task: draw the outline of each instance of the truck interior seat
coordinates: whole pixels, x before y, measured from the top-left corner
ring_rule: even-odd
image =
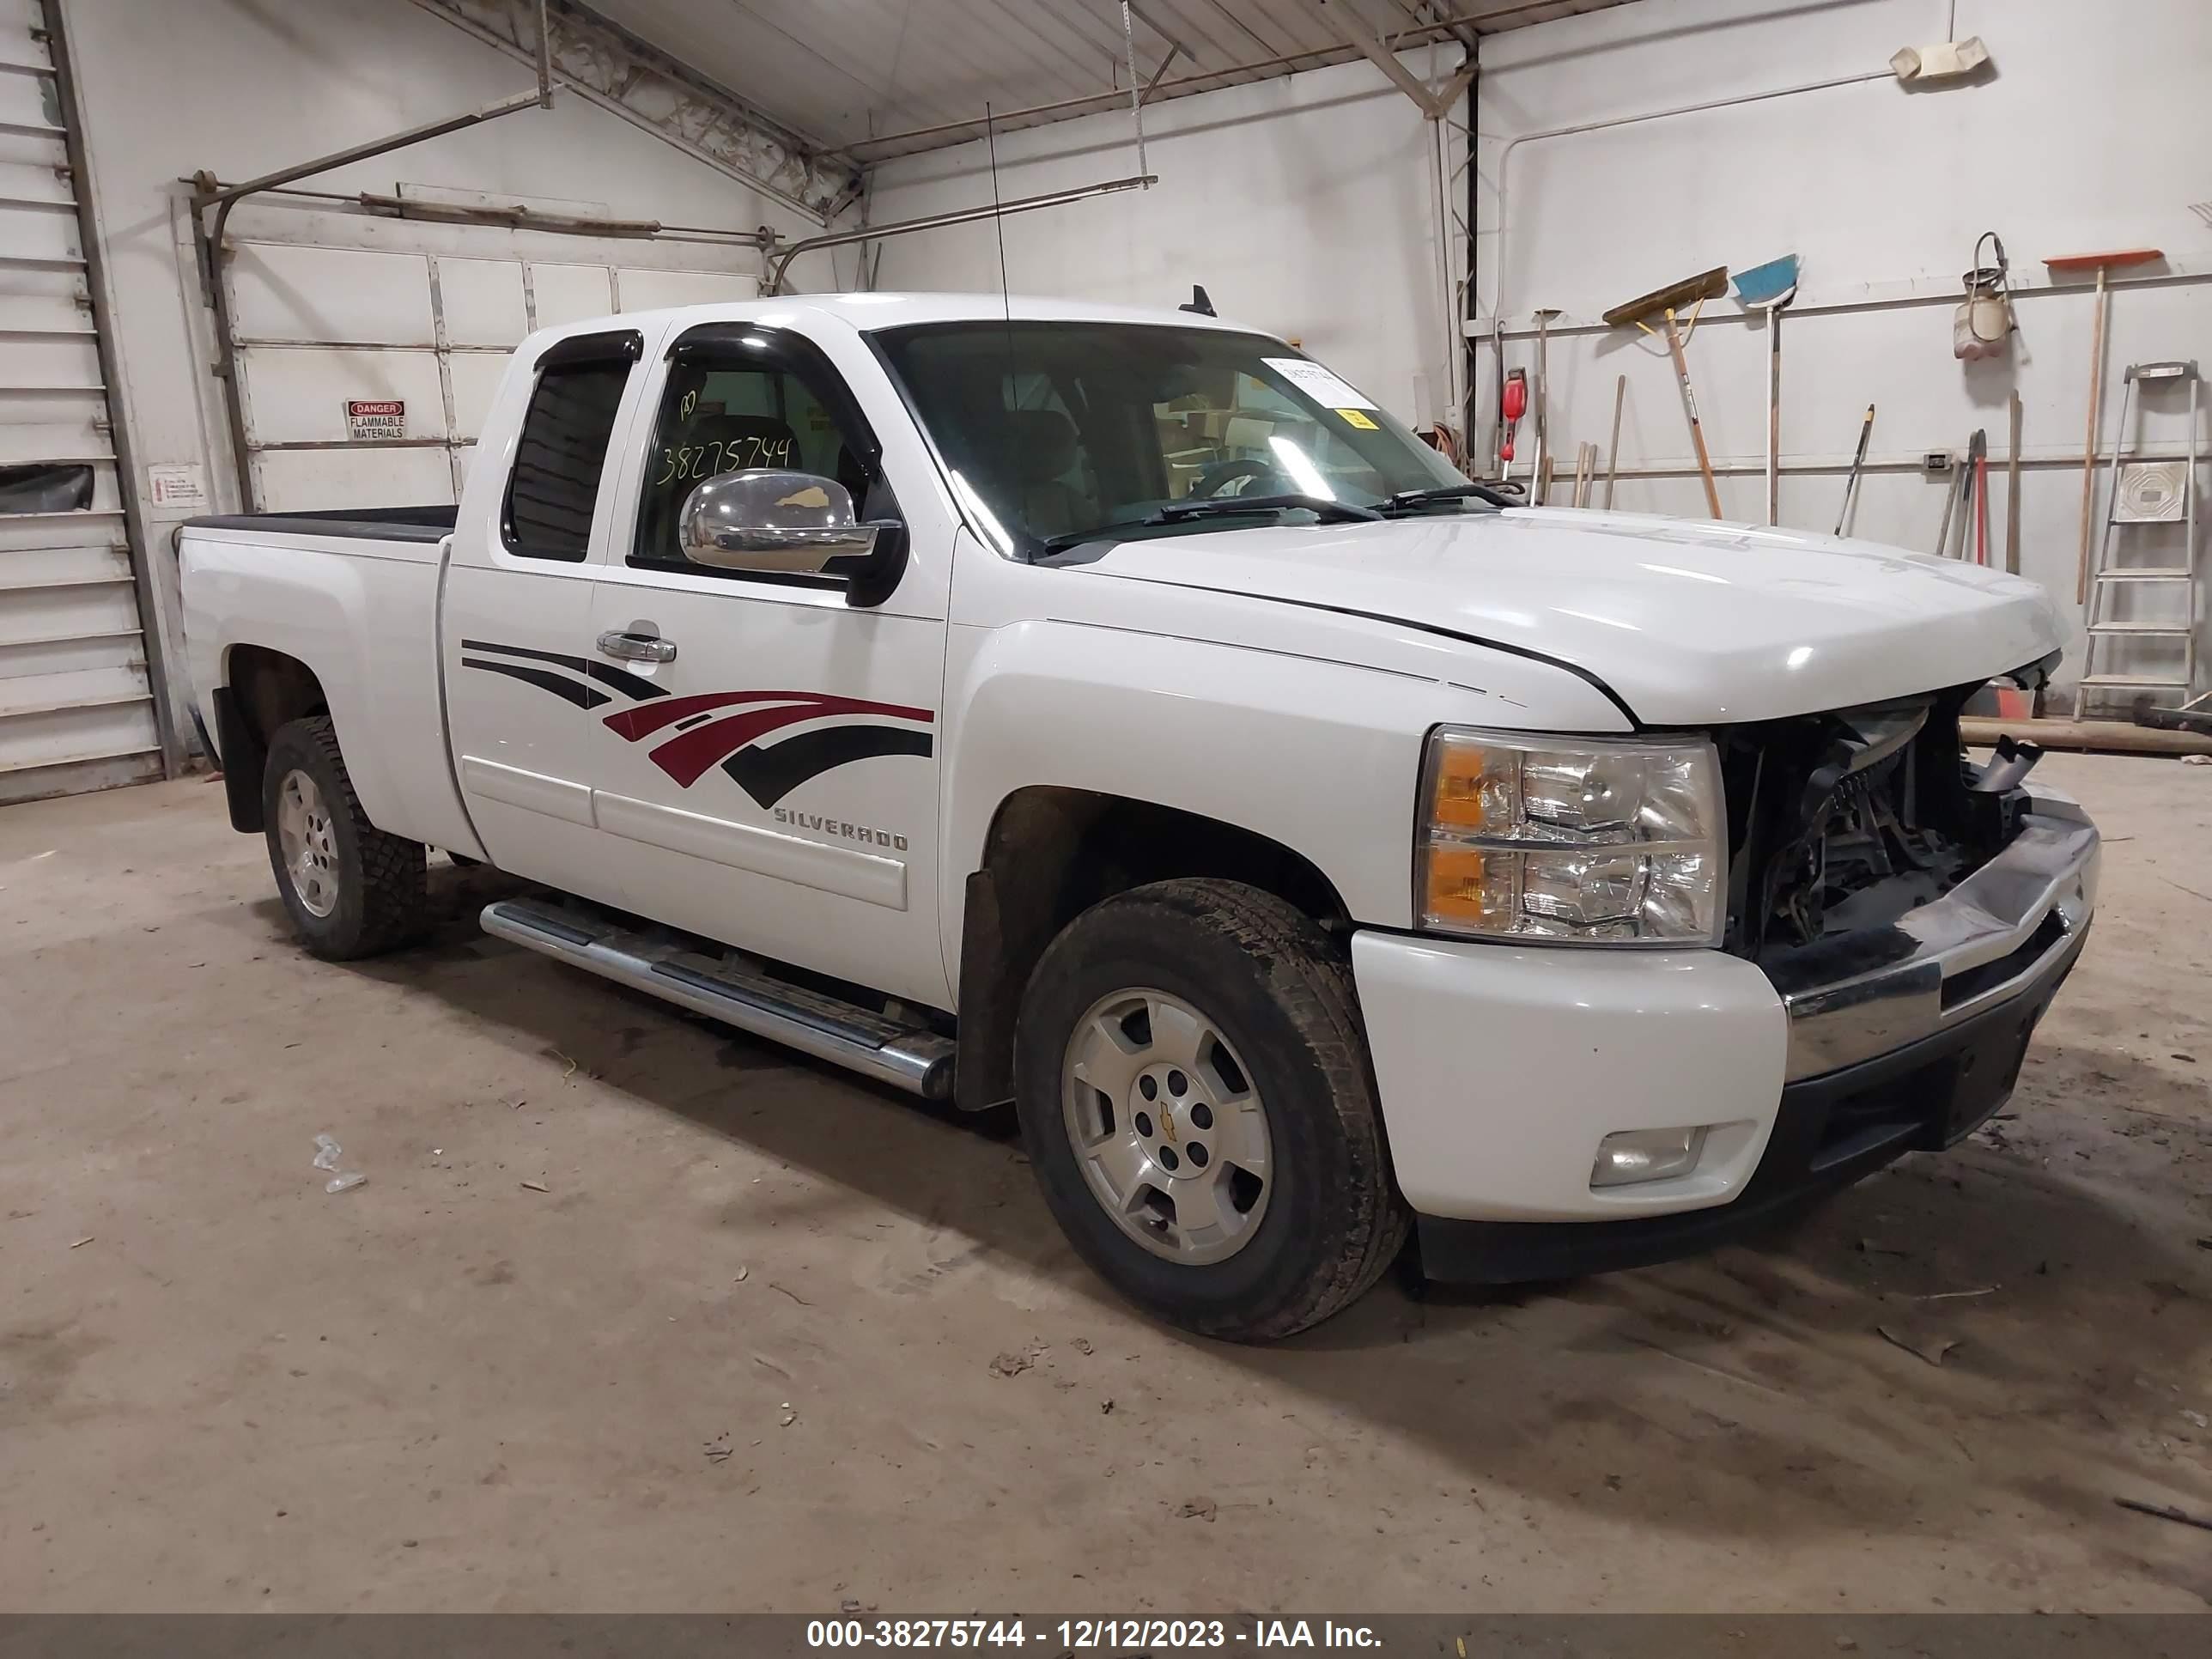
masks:
[[[993,477],[1002,483],[1018,499],[1024,526],[1034,536],[1048,537],[1092,526],[1100,516],[1097,504],[1085,492],[1066,483],[1065,476],[1075,467],[1079,447],[1077,429],[1067,416],[1056,410],[1028,409],[998,410],[994,422],[994,438],[983,459]]]

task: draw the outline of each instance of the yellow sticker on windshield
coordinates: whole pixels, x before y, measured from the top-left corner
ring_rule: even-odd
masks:
[[[1359,410],[1352,409],[1339,409],[1334,411],[1348,424],[1357,428],[1371,431],[1379,429],[1376,423]]]

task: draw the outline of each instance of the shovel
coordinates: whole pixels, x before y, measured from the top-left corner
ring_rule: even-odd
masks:
[[[1714,472],[1704,434],[1684,353],[1686,333],[1677,327],[1677,313],[1692,306],[1689,325],[1692,331],[1705,301],[1726,292],[1729,276],[1726,267],[1719,267],[1648,294],[1602,313],[1604,320],[1613,327],[1632,325],[1656,337],[1646,319],[1663,316],[1664,334],[1678,376],[1711,514],[1717,520],[1723,517]]]

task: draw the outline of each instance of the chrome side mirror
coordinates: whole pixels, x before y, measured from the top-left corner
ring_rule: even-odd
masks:
[[[715,568],[782,573],[818,574],[830,560],[872,553],[882,524],[857,522],[848,489],[833,479],[794,471],[749,469],[714,476],[698,484],[687,498],[680,520],[679,545],[687,561]]]

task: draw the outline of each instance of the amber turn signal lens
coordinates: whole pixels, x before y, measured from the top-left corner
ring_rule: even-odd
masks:
[[[1491,855],[1478,848],[1434,845],[1426,854],[1426,915],[1431,921],[1478,929],[1497,926],[1504,920],[1500,914],[1510,903],[1510,895],[1495,893],[1491,878]]]
[[[1495,815],[1493,797],[1503,780],[1492,775],[1493,761],[1511,766],[1519,757],[1468,744],[1452,744],[1439,750],[1431,807],[1431,825],[1470,834],[1481,832]]]

